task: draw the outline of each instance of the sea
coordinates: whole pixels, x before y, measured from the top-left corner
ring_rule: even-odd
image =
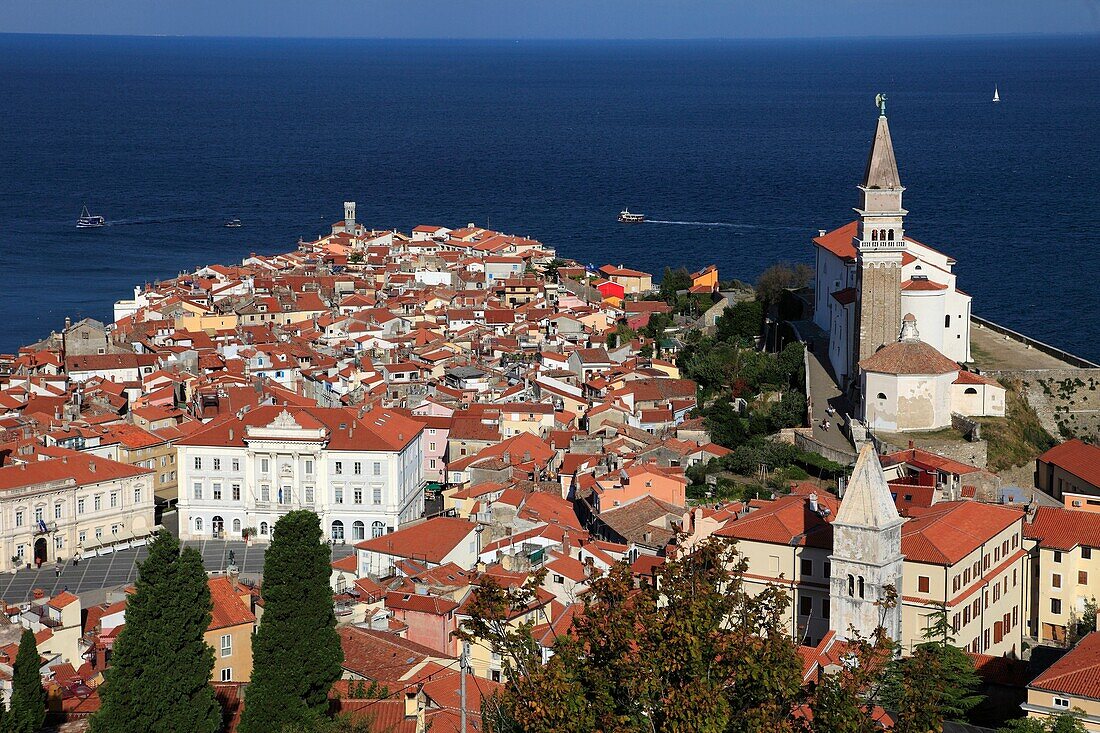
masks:
[[[113,303],[140,285],[206,264],[289,250],[342,217],[342,201],[356,200],[358,220],[378,229],[475,224],[537,239],[586,264],[624,264],[659,274],[665,267],[718,265],[722,279],[752,280],[776,261],[813,263],[812,236],[850,221],[877,116],[875,94],[884,93],[908,211],[907,234],[956,258],[959,287],[973,296],[973,312],[1089,359],[1100,361],[1100,46],[1097,37],[615,42],[300,40],[0,35],[0,351],[9,352],[62,328],[65,316],[110,320]],[[83,203],[110,223],[99,230],[78,230],[73,226]],[[658,221],[628,227],[615,220],[624,207]],[[242,219],[238,230],[221,226],[229,217]]]

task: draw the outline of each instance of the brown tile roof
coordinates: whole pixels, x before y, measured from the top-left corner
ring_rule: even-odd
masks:
[[[941,353],[934,347],[922,341],[908,340],[896,342],[886,345],[870,356],[859,362],[859,366],[865,371],[899,375],[935,375],[959,371],[959,365]]]

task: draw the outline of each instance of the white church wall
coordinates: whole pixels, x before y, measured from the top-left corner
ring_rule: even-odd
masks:
[[[863,410],[863,419],[874,429],[899,432],[939,429],[951,425],[952,390],[955,373],[940,375],[891,375],[864,371],[862,380]]]
[[[901,309],[903,314],[910,313],[915,317],[921,340],[933,346],[942,353],[944,349],[944,327],[948,290],[934,290],[924,291],[903,291],[901,295]]]
[[[815,309],[814,320],[819,327],[826,331],[830,330],[830,304],[836,304],[830,295],[849,286],[849,267],[843,260],[822,247],[818,246],[816,251],[815,300]]]
[[[940,350],[947,357],[958,362],[967,362],[971,361],[970,344],[971,304],[972,300],[971,296],[961,293],[956,290],[949,290],[946,295],[945,308],[945,316],[950,316],[950,321],[942,321],[946,324],[943,333],[943,346]]]
[[[966,416],[1005,416],[1005,389],[996,385],[970,384],[952,384],[952,392],[951,405],[953,411]]]

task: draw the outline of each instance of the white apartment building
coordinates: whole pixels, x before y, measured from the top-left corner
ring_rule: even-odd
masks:
[[[44,564],[67,561],[76,555],[83,555],[101,547],[145,537],[154,530],[154,501],[151,471],[99,457],[53,447],[53,457],[29,456],[26,462],[11,463],[0,470],[0,570],[33,563]]]
[[[319,514],[325,536],[335,542],[355,542],[393,532],[405,523],[420,518],[424,509],[421,436],[423,424],[393,411],[379,408],[365,413],[349,408],[261,406],[237,418],[217,422],[178,443],[180,536],[185,539],[220,537],[239,538],[246,529],[261,541],[269,541],[275,521],[291,510],[308,509]]]

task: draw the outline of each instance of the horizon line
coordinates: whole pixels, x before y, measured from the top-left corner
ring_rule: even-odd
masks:
[[[0,31],[0,38],[23,36],[37,37],[50,36],[70,38],[102,38],[228,40],[372,41],[425,42],[580,42],[590,43],[607,42],[665,42],[670,43],[760,41],[824,41],[881,39],[887,40],[1025,39],[1046,38],[1080,39],[1100,36],[1100,30],[1084,30],[1075,32],[1056,32],[956,33],[921,34],[917,35],[872,33],[864,34],[822,36],[802,35],[778,36],[730,36],[636,37],[611,36],[601,37],[541,36],[474,36],[466,37],[444,36],[419,36],[259,35],[173,34],[165,33],[82,33],[59,31]]]

